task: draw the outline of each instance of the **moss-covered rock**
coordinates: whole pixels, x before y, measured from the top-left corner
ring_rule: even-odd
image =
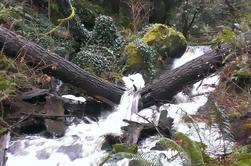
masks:
[[[139,50],[136,44],[132,42],[130,43],[126,46],[124,50],[124,54],[126,57],[126,67],[127,67],[133,70],[140,70],[143,64],[143,55],[141,55]]]
[[[152,26],[148,27],[148,28],[145,34],[143,35],[142,40],[149,45],[155,48],[158,53],[162,55],[161,56],[165,57],[169,57],[178,58],[182,56],[186,49],[186,45],[187,43],[185,37],[179,32],[175,30],[174,29],[162,24],[153,24]]]
[[[134,154],[138,153],[137,152],[137,145],[134,144],[129,147],[126,146],[128,145],[122,144],[116,144],[112,145],[113,148],[113,152],[116,153],[124,152]]]
[[[161,74],[163,70],[165,70],[168,68],[166,66],[171,62],[170,59],[175,57],[176,58],[181,56],[185,52],[186,46],[186,40],[184,36],[179,32],[162,24],[153,24],[144,29],[143,31],[138,34],[139,38],[125,46],[123,54],[124,56],[127,71],[138,72],[142,73],[146,79],[149,78],[151,79]]]

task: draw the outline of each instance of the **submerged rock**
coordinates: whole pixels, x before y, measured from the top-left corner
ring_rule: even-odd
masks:
[[[75,145],[65,146],[61,146],[57,151],[57,152],[66,154],[72,161],[78,158],[81,158],[82,156],[82,145],[76,144]]]

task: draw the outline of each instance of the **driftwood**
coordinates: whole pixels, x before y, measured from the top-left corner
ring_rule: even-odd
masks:
[[[83,69],[59,56],[56,54],[44,49],[38,45],[3,27],[0,27],[0,47],[6,55],[16,57],[23,57],[29,65],[30,64],[40,66],[44,66],[43,72],[53,76],[59,77],[63,81],[84,89],[87,93],[89,95],[111,105],[119,103],[121,95],[123,94],[124,90],[123,88],[95,76],[87,72]],[[166,73],[154,83],[148,85],[140,91],[142,97],[141,99],[139,108],[145,108],[158,103],[164,103],[172,99],[172,97],[185,87],[204,78],[214,72],[224,64],[222,62],[224,58],[230,51],[232,47],[231,44],[225,44],[220,48],[210,51],[203,55],[191,61],[176,69]]]

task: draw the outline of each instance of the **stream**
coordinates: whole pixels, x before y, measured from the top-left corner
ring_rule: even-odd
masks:
[[[17,138],[12,138],[9,144],[7,155],[8,159],[6,165],[9,166],[16,166],[24,164],[27,166],[75,166],[94,166],[99,165],[108,154],[107,152],[100,149],[104,141],[105,135],[109,134],[118,135],[122,135],[121,126],[128,125],[121,120],[126,119],[141,122],[147,122],[138,115],[145,116],[149,120],[157,123],[159,117],[159,113],[154,106],[143,110],[138,113],[138,101],[140,97],[135,88],[139,89],[144,87],[144,80],[140,74],[135,74],[123,78],[125,85],[128,90],[122,96],[120,104],[111,111],[100,116],[97,123],[87,118],[88,123],[84,122],[70,125],[67,130],[64,137],[51,139],[45,138],[39,135],[25,136]],[[215,89],[209,85],[218,84],[219,78],[216,74],[194,84],[190,93],[195,97],[190,98],[182,92],[174,96],[178,104],[166,104],[161,106],[159,110],[168,110],[168,116],[174,118],[174,129],[188,135],[192,139],[198,141],[202,140],[207,146],[206,152],[211,156],[231,150],[233,143],[222,139],[222,137],[217,126],[207,126],[204,122],[200,122],[193,125],[183,122],[182,117],[185,114],[193,115],[197,112],[199,108],[207,102],[207,93]],[[183,166],[182,161],[179,157],[173,158],[176,153],[173,151],[165,151],[151,150],[160,137],[157,135],[145,139],[139,143],[138,150],[139,154],[150,155],[148,156],[159,155],[163,165],[174,166]],[[172,68],[176,68],[189,61],[201,55],[211,48],[207,46],[198,46],[194,47],[189,47],[182,57],[174,61]],[[103,165],[108,165],[127,166],[129,162],[128,158],[117,161],[110,161]]]

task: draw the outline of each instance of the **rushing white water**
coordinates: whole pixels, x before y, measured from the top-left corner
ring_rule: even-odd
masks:
[[[140,74],[136,74],[123,78],[123,79],[128,90],[124,94],[121,99],[120,105],[109,115],[100,119],[99,122],[94,122],[89,119],[89,125],[83,122],[77,125],[73,125],[68,128],[64,137],[55,139],[47,139],[40,136],[26,136],[17,140],[12,141],[9,149],[7,166],[16,166],[23,162],[27,165],[33,165],[40,166],[38,165],[57,166],[71,166],[90,165],[97,166],[107,154],[106,152],[101,150],[101,147],[104,140],[104,135],[109,134],[118,135],[122,134],[121,126],[127,125],[122,120],[131,118],[133,112],[137,112],[137,102],[139,98],[139,94],[133,92],[135,88],[139,89],[144,87],[144,80]],[[85,102],[84,98],[76,98],[71,95],[63,96],[64,97],[73,100]]]
[[[140,96],[136,91],[144,86],[144,80],[140,74],[135,74],[127,77],[123,77],[127,90],[121,98],[121,102],[115,110],[107,116],[102,116],[97,123],[89,119],[89,125],[83,122],[77,125],[72,125],[68,127],[64,137],[55,139],[47,139],[40,136],[27,136],[11,141],[8,156],[7,166],[16,166],[22,164],[28,165],[45,166],[95,166],[99,164],[103,158],[107,156],[107,152],[100,150],[106,134],[122,135],[121,126],[127,125],[121,120],[126,119],[130,119],[139,122],[144,122],[146,121],[137,115],[137,102]],[[190,114],[195,114],[199,107],[203,106],[207,100],[207,95],[195,95],[214,90],[208,85],[213,84],[217,84],[218,80],[218,76],[214,76],[203,80],[193,85],[191,95],[196,96],[197,97],[190,98],[181,92],[176,97],[178,104],[166,104],[159,108],[168,110],[168,115],[174,119],[174,128],[186,134],[191,138],[198,141],[202,138],[203,142],[207,144],[209,148],[207,149],[209,153],[219,152],[222,143],[219,132],[216,128],[209,127],[204,123],[197,123],[195,127],[182,121],[182,117],[185,113]],[[150,150],[158,140],[158,136],[153,136],[141,142],[138,148],[139,154],[160,155],[164,154],[163,161],[164,165],[175,166],[182,165],[180,159],[176,159],[171,161],[165,160],[170,158],[176,153],[170,150],[165,152]],[[200,55],[211,48],[208,47],[189,47],[186,53],[179,59],[174,62],[173,69]],[[138,113],[152,121],[156,122],[160,114],[153,108],[144,109]],[[128,165],[128,160],[124,159],[115,164],[119,166],[124,166]],[[200,138],[195,130],[199,129],[201,133]]]

